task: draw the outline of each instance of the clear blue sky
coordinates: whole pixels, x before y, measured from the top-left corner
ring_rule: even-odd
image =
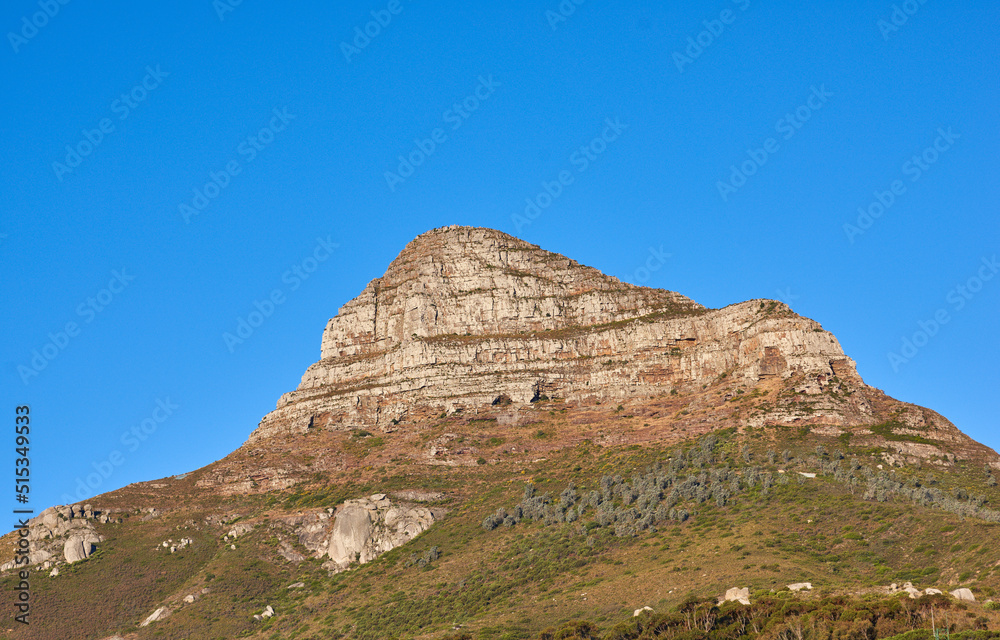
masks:
[[[234,450],[318,356],[323,325],[419,232],[453,223],[499,228],[633,283],[677,290],[713,308],[757,297],[780,298],[835,333],[869,384],[941,412],[971,436],[999,449],[997,316],[1000,284],[988,262],[999,253],[998,8],[994,2],[902,2],[858,1],[806,8],[802,3],[717,0],[709,3],[569,2],[309,2],[291,6],[257,2],[128,3],[108,10],[82,2],[11,0],[0,11],[4,141],[0,172],[0,255],[2,259],[2,381],[8,464],[13,468],[14,407],[31,404],[32,507],[59,503],[96,469],[111,471],[85,494],[191,470]],[[223,339],[277,288],[281,302],[241,345]],[[656,270],[642,271],[652,249],[669,255]],[[144,441],[128,433],[144,423],[157,428]],[[859,206],[877,215],[859,221]],[[904,336],[920,344],[903,352]]]

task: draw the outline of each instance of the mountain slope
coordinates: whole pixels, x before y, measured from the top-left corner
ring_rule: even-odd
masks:
[[[635,609],[650,604],[660,615],[692,595],[714,599],[733,586],[749,586],[756,607],[778,598],[769,638],[782,631],[790,601],[806,616],[827,597],[881,596],[889,602],[878,638],[927,624],[921,615],[902,614],[888,583],[913,581],[919,589],[970,587],[982,600],[1000,588],[996,557],[1000,499],[994,477],[1000,458],[931,410],[892,399],[864,383],[832,334],[776,301],[752,300],[712,311],[674,292],[629,285],[496,230],[448,226],[419,236],[359,296],[344,305],[323,331],[320,358],[236,452],[206,468],[96,496],[90,505],[50,510],[31,523],[35,626],[8,630],[9,638],[103,638],[116,631],[132,638],[344,638],[442,637],[456,626],[479,637],[534,637],[547,625],[585,618],[612,637]],[[942,597],[937,605],[967,628],[998,623],[991,609]],[[12,561],[16,534],[4,536],[0,562]],[[813,582],[816,592],[791,594],[785,584]],[[17,580],[7,564],[2,586],[12,589]],[[163,618],[140,627],[157,610]]]

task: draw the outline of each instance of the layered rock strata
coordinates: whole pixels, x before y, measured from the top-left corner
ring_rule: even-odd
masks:
[[[834,379],[859,386],[854,362],[844,354],[836,338],[813,321],[794,314],[780,302],[754,300],[711,311],[675,292],[631,285],[499,231],[467,227],[448,227],[423,234],[408,244],[381,278],[374,279],[328,323],[322,337],[320,361],[309,367],[296,390],[282,396],[276,409],[265,417],[249,439],[250,444],[280,433],[302,433],[314,428],[379,428],[387,430],[418,408],[450,412],[474,406],[531,402],[547,396],[587,405],[651,397],[674,388],[700,385],[725,373],[752,384],[771,378],[784,379],[800,373],[817,388]]]

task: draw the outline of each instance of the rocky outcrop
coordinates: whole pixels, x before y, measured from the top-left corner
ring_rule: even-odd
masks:
[[[101,541],[100,537],[94,532],[85,532],[87,533],[74,534],[64,543],[63,550],[64,557],[67,564],[71,564],[87,558],[91,555],[95,544]]]
[[[139,624],[140,627],[145,627],[150,625],[151,623],[162,620],[169,616],[171,612],[167,607],[161,607],[157,609]]]
[[[395,492],[394,497],[409,496],[410,500],[392,500],[384,494],[376,494],[345,502],[335,508],[312,510],[274,518],[270,526],[292,535],[297,543],[313,557],[319,559],[328,558],[323,566],[330,571],[341,572],[353,563],[364,564],[384,553],[408,542],[425,530],[446,513],[443,508],[422,506],[411,501],[415,498],[439,500],[444,496],[440,493],[411,490]],[[297,550],[280,532],[277,553],[289,562],[298,563],[306,559],[306,555]]]
[[[782,303],[755,300],[712,311],[675,292],[631,285],[496,230],[452,226],[425,233],[407,245],[381,278],[374,280],[327,324],[321,343],[321,359],[307,370],[298,389],[281,397],[276,410],[266,416],[250,438],[251,444],[280,433],[322,428],[377,427],[387,429],[420,406],[437,411],[504,403],[527,403],[545,396],[592,404],[647,397],[728,374],[750,383],[800,374],[807,394],[846,382],[860,384],[853,361],[845,355],[836,339],[813,321],[797,316]],[[867,410],[859,397],[855,411]],[[834,424],[845,419],[831,414]]]
[[[280,490],[306,480],[310,469],[268,454],[293,438],[316,431],[393,432],[407,430],[447,416],[486,414],[500,426],[522,426],[534,402],[552,399],[598,421],[609,407],[654,405],[667,395],[691,399],[692,410],[677,412],[672,436],[696,435],[713,428],[791,426],[834,437],[850,432],[853,444],[881,448],[888,464],[954,465],[958,458],[1000,466],[996,453],[968,438],[943,417],[927,409],[897,401],[865,384],[833,335],[776,300],[752,300],[712,311],[675,292],[631,285],[499,231],[468,227],[448,227],[424,233],[408,244],[380,278],[371,281],[359,296],[345,304],[323,330],[319,361],[308,367],[297,389],[283,395],[236,455],[201,472],[195,486],[229,495]],[[427,465],[476,464],[480,455],[467,447],[455,450],[446,432],[409,457]],[[349,470],[358,461],[348,449],[333,447],[321,462],[326,472]],[[624,444],[618,434],[604,434],[601,445]],[[868,429],[892,418],[892,433]]]
[[[327,543],[326,554],[330,558],[323,566],[335,572],[346,570],[352,563],[364,564],[384,553],[409,541],[428,528],[436,520],[431,510],[424,507],[394,504],[383,494],[375,494],[362,499],[347,501],[336,510],[331,534]]]
[[[256,614],[252,617],[257,621],[262,621],[267,618],[273,617],[276,614],[272,606],[268,605],[261,614]]]
[[[61,505],[48,508],[27,523],[29,548],[28,565],[47,570],[62,562],[71,564],[87,558],[104,539],[95,528],[95,523],[107,523],[113,520],[108,512],[87,505]],[[15,569],[15,564],[13,560],[0,565],[0,571]],[[24,568],[24,564],[16,566]]]

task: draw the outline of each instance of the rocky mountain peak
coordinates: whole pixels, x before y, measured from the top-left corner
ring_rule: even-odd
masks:
[[[802,378],[805,389],[821,389],[832,379],[863,385],[835,338],[812,321],[798,316],[780,302],[755,300],[712,311],[675,292],[632,285],[494,229],[453,226],[426,232],[409,243],[381,277],[373,280],[329,321],[323,333],[320,360],[308,368],[297,390],[286,394],[250,437],[251,444],[280,433],[303,433],[311,429],[390,428],[411,416],[511,404],[517,406],[545,398],[558,398],[584,406],[660,395],[680,389],[704,387],[707,382],[727,375],[750,386],[767,379]]]
[[[496,230],[462,226],[450,226],[429,231],[412,240],[389,266],[383,277],[372,280],[360,295],[343,306],[327,326],[322,343],[322,358],[347,357],[389,349],[409,341],[447,335],[505,335],[611,322],[665,310],[680,311],[702,309],[699,305],[677,293],[627,284],[562,256]]]

